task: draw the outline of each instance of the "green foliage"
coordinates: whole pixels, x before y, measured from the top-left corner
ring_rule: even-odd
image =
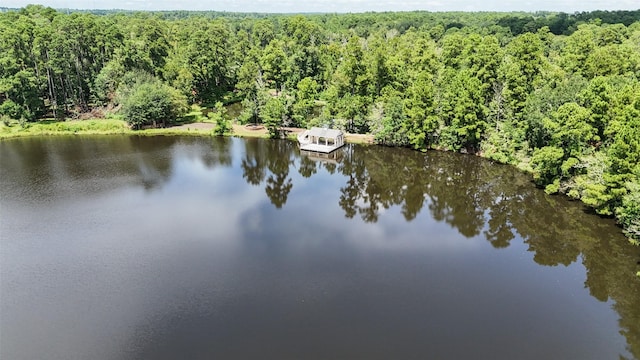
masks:
[[[280,126],[332,125],[356,133],[371,132],[378,143],[421,150],[436,148],[475,153],[534,172],[536,184],[581,200],[600,214],[617,216],[627,230],[634,227],[632,200],[636,196],[640,157],[640,24],[637,11],[585,12],[573,14],[430,13],[426,12],[347,14],[283,15],[173,12],[151,13],[76,12],[66,13],[32,5],[24,10],[0,12],[0,116],[10,124],[19,123],[28,131],[29,122],[43,117],[61,118],[79,116],[101,107],[118,108],[134,128],[172,124],[185,112],[186,104],[206,106],[233,97],[243,104],[238,120],[242,124],[264,122],[273,137],[278,137]],[[217,124],[214,133],[227,133],[230,127],[220,110],[209,114]]]
[[[561,105],[572,102],[575,103],[584,101],[579,100],[581,94],[586,92],[585,88],[589,85],[583,77],[579,76],[568,76],[560,68],[549,69],[549,71],[544,75],[545,79],[542,87],[535,89],[527,98],[523,112],[523,119],[526,125],[526,139],[533,148],[545,146],[551,143],[553,132],[547,127],[545,127],[546,119],[550,119],[554,117],[554,113]],[[595,118],[592,110],[592,118],[594,123],[596,123]]]
[[[369,124],[367,120],[369,112],[369,100],[366,96],[345,94],[342,98],[340,98],[335,106],[337,109],[338,117],[344,120],[342,127],[349,132],[356,133],[365,133],[369,131]]]
[[[270,96],[264,88],[262,81],[256,81],[255,87],[245,98],[242,102],[242,112],[238,118],[241,124],[245,124],[252,123],[257,124],[261,119],[261,113]]]
[[[523,110],[527,98],[534,88],[534,85],[537,81],[544,63],[543,50],[543,46],[538,35],[530,33],[526,33],[514,39],[505,49],[505,55],[499,72],[505,85],[502,92],[502,95],[515,116],[519,118]]]
[[[611,121],[614,115],[612,112],[615,106],[613,103],[615,94],[614,87],[606,77],[596,77],[590,81],[586,89],[580,93],[581,100],[590,111],[590,117],[589,122],[597,129],[598,137],[605,141],[605,130]]]
[[[442,132],[440,144],[449,149],[457,151],[461,149],[471,152],[475,152],[480,149],[480,144],[486,125],[486,110],[483,104],[483,97],[481,91],[481,81],[465,70],[453,74],[449,73],[443,76],[440,117],[445,127]]]
[[[138,129],[151,125],[154,127],[160,126],[164,127],[177,121],[179,117],[183,116],[186,112],[188,108],[186,98],[176,90],[158,81],[145,81],[134,84],[127,92],[122,102],[121,112],[124,118],[131,127]]]
[[[7,126],[0,125],[0,138],[11,137],[74,134],[122,134],[130,131],[126,123],[122,120],[106,119],[100,119],[98,120],[82,120],[60,121],[50,121],[34,122],[28,123],[23,126],[15,126],[11,123]]]
[[[501,122],[492,127],[488,128],[486,132],[486,140],[482,142],[481,149],[483,156],[504,164],[511,164],[516,165],[518,158],[518,149],[523,145],[515,140],[513,136],[518,131],[513,129],[513,122]]]
[[[263,55],[260,59],[260,64],[266,80],[272,83],[273,87],[278,91],[281,89],[285,82],[291,74],[291,68],[290,59],[284,51],[285,44],[281,40],[273,39],[267,46],[264,51]]]
[[[197,21],[189,26],[188,40],[184,50],[184,61],[189,73],[183,73],[179,69],[175,80],[184,83],[191,79],[190,87],[193,91],[194,100],[209,100],[217,97],[229,83],[226,56],[228,46],[229,30],[225,22],[221,21]]]
[[[620,207],[616,209],[616,213],[621,224],[624,228],[626,234],[638,244],[640,243],[640,177],[636,177],[635,181],[631,181],[626,184],[628,192],[622,199]]]
[[[226,119],[226,109],[222,102],[217,102],[215,106],[215,111],[210,112],[207,114],[208,118],[215,122],[215,127],[212,133],[220,136],[228,134],[233,130],[231,124],[230,120]]]
[[[120,85],[120,80],[124,74],[124,67],[116,61],[111,61],[100,70],[94,81],[93,88],[94,86],[94,96],[97,102],[104,104],[108,103],[114,100],[116,95],[116,91]]]
[[[119,105],[123,103],[133,92],[136,87],[142,84],[151,83],[158,84],[158,79],[152,75],[147,72],[142,70],[138,69],[126,72],[119,80],[119,84],[117,88],[114,100],[114,104]]]
[[[10,100],[6,100],[0,104],[0,115],[5,116],[12,119],[19,119],[25,117],[25,109],[20,106],[13,101],[9,99]]]
[[[564,68],[579,75],[585,75],[586,60],[596,47],[596,39],[597,26],[590,24],[581,24],[575,32],[568,37],[565,44],[562,49],[561,54],[561,63]]]
[[[612,195],[607,191],[608,189],[606,185],[597,183],[590,183],[586,185],[582,197],[579,198],[586,204],[594,208],[598,214],[609,216],[614,214],[608,205],[612,199]]]
[[[294,125],[300,127],[306,127],[307,120],[312,116],[315,105],[319,85],[316,81],[309,77],[307,77],[298,82],[297,89],[295,96],[295,102],[293,105],[293,115]]]
[[[364,54],[360,37],[352,36],[344,47],[342,54],[342,60],[339,65],[333,78],[333,85],[336,87],[339,97],[347,95],[356,96],[363,96],[367,95],[370,80],[365,61]]]
[[[283,122],[283,118],[285,114],[285,108],[282,99],[278,97],[271,97],[266,103],[262,112],[261,113],[261,118],[268,131],[271,138],[278,138],[281,136],[280,132],[280,128]]]
[[[5,115],[0,115],[0,120],[5,127],[7,127],[11,126],[11,122],[12,122],[10,117]]]
[[[437,138],[439,126],[439,120],[436,113],[435,94],[435,88],[431,74],[422,71],[408,89],[408,96],[405,98],[403,111],[406,115],[402,124],[402,129],[406,134],[407,139],[410,145],[416,149],[423,149],[431,147],[435,142]]]
[[[612,143],[608,150],[608,155],[611,160],[613,172],[617,174],[630,174],[634,173],[638,174],[640,171],[640,94],[636,94],[635,99],[628,105],[620,109],[613,121],[612,127],[615,132]]]
[[[632,75],[637,71],[640,59],[636,51],[634,51],[630,46],[610,45],[596,48],[587,58],[584,66],[585,68],[584,72],[587,77],[592,78],[598,76],[625,75],[627,74]]]
[[[374,139],[377,143],[389,146],[407,146],[409,143],[404,125],[407,121],[406,115],[403,108],[403,102],[399,93],[395,92],[386,96],[384,102],[381,102],[379,112],[380,112],[379,121],[374,131],[375,135]]]
[[[534,151],[531,158],[531,165],[533,169],[533,175],[535,183],[541,186],[546,186],[555,182],[558,181],[561,175],[561,166],[564,160],[565,153],[563,149],[552,146],[547,146]],[[553,187],[556,191],[551,191],[551,193],[557,192],[557,184]]]
[[[575,103],[565,103],[559,107],[557,111],[552,114],[552,118],[543,120],[544,126],[551,135],[551,143],[564,149],[571,155],[577,156],[589,149],[589,145],[600,140],[597,134],[597,129],[590,125],[591,114],[588,110]]]

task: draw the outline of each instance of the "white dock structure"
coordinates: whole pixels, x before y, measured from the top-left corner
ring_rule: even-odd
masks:
[[[301,155],[305,156],[313,161],[317,161],[325,163],[331,163],[336,164],[341,162],[343,156],[343,152],[339,151],[334,151],[330,153],[326,153],[310,151],[300,150]]]
[[[345,138],[343,132],[339,130],[333,129],[314,127],[305,131],[298,135],[298,140],[300,145],[300,149],[305,151],[323,153],[330,153],[341,147],[345,144]]]

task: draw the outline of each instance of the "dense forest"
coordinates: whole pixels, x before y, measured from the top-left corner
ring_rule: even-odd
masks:
[[[243,113],[234,121],[241,123],[264,123],[275,135],[280,126],[328,125],[357,133],[371,133],[378,144],[408,147],[418,150],[437,149],[473,153],[532,172],[535,183],[550,193],[562,193],[584,202],[603,216],[615,216],[630,238],[640,241],[640,10],[584,13],[434,13],[430,12],[281,15],[192,12],[57,11],[37,5],[16,10],[0,9],[0,114],[3,123],[27,126],[29,122],[52,117],[63,119],[89,113],[99,116],[110,114],[122,118],[134,127],[172,123],[184,115],[192,104],[222,110],[220,103],[242,102]]]

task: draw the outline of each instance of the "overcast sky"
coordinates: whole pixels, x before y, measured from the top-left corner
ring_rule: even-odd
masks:
[[[55,8],[88,9],[164,10],[210,10],[236,12],[269,12],[286,13],[309,12],[341,12],[392,11],[427,10],[432,11],[535,11],[544,10],[569,12],[599,10],[635,10],[640,9],[640,0],[524,0],[520,1],[508,0],[426,0],[422,1],[412,0],[384,0],[380,1],[358,0],[201,0],[192,1],[186,0],[179,1],[172,0],[41,0],[36,3]],[[33,0],[0,0],[0,7],[7,7],[18,8],[34,2]]]

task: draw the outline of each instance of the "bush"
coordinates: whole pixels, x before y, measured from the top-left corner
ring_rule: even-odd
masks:
[[[17,120],[25,116],[23,108],[16,103],[11,100],[4,100],[0,105],[0,115],[9,117],[9,118]]]
[[[217,102],[215,106],[217,111],[211,112],[207,115],[211,120],[215,121],[216,125],[213,131],[213,135],[224,135],[231,132],[232,130],[231,122],[225,118],[226,110],[224,106],[221,102]]]
[[[563,149],[551,146],[547,146],[534,151],[531,160],[534,180],[538,186],[543,186],[552,185],[548,190],[548,192],[557,192],[559,185],[559,179],[561,175],[561,166],[563,162],[564,153]],[[553,184],[557,181],[554,187]]]
[[[628,193],[622,198],[622,205],[616,210],[620,223],[624,227],[626,235],[636,244],[640,244],[640,184],[633,182],[627,183]]]
[[[188,107],[186,98],[176,90],[156,80],[153,81],[140,83],[133,86],[129,93],[123,101],[121,110],[124,118],[130,126],[136,129],[151,125],[154,127],[161,126],[165,126],[173,123],[187,112]]]

